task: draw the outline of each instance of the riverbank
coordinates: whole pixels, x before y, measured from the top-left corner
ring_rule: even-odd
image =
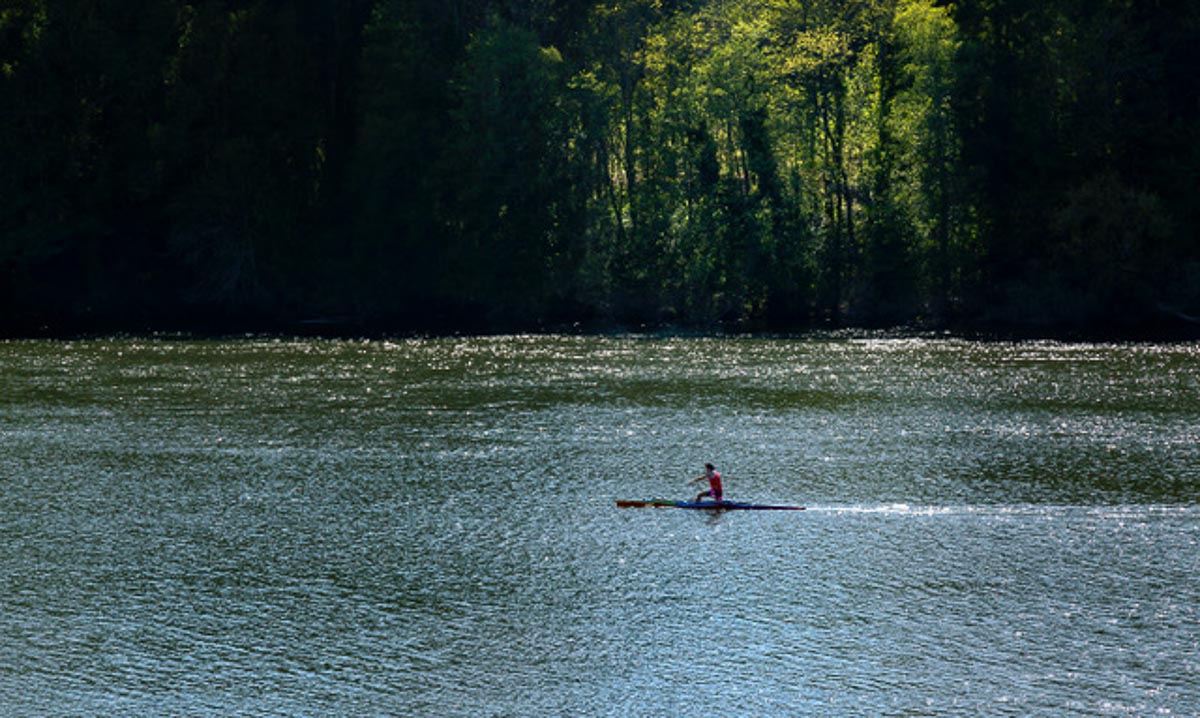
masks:
[[[491,320],[467,313],[412,315],[390,319],[368,318],[347,315],[294,317],[242,316],[185,316],[175,319],[130,319],[84,317],[18,320],[0,324],[0,339],[68,339],[104,336],[182,336],[211,339],[251,335],[327,338],[383,338],[399,336],[482,336],[512,334],[545,334],[699,336],[753,335],[795,338],[816,337],[952,337],[983,341],[1051,340],[1081,342],[1107,342],[1200,341],[1200,323],[1185,316],[1166,312],[1141,324],[1079,325],[1034,321],[1024,322],[989,320],[945,322],[920,321],[888,326],[822,323],[719,322],[692,324],[661,321],[624,321],[608,318],[550,321]]]

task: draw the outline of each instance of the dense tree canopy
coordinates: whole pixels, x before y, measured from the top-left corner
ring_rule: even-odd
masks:
[[[394,330],[545,326],[574,321],[762,328],[907,324],[1110,332],[1197,324],[1200,313],[1200,202],[1200,9],[1183,0],[988,0],[959,4],[922,0],[230,0],[3,0],[0,20],[0,332],[193,326],[282,328],[304,318],[337,317]]]

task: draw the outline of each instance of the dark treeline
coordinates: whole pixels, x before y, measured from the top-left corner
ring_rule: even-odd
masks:
[[[1111,332],[1196,323],[1200,312],[1200,5],[1182,0],[980,0],[959,4],[917,0],[154,0],[0,0],[0,331],[276,326],[330,316],[392,330],[548,326],[571,322],[784,328],[907,324]]]

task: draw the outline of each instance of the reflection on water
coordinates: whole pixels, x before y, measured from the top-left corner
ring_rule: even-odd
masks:
[[[0,715],[662,715],[1195,715],[1200,708],[1200,508],[1200,349],[1192,345],[989,344],[942,340],[824,340],[502,337],[388,342],[104,340],[0,343]],[[729,513],[615,509],[614,499],[691,495],[685,481],[712,459],[736,500],[808,504],[809,511]]]

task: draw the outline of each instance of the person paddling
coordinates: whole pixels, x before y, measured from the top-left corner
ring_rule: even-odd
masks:
[[[705,463],[705,474],[691,480],[691,483],[696,483],[707,479],[710,488],[697,495],[695,502],[699,503],[703,497],[710,496],[717,502],[723,501],[723,491],[720,472],[719,474],[712,463]]]

